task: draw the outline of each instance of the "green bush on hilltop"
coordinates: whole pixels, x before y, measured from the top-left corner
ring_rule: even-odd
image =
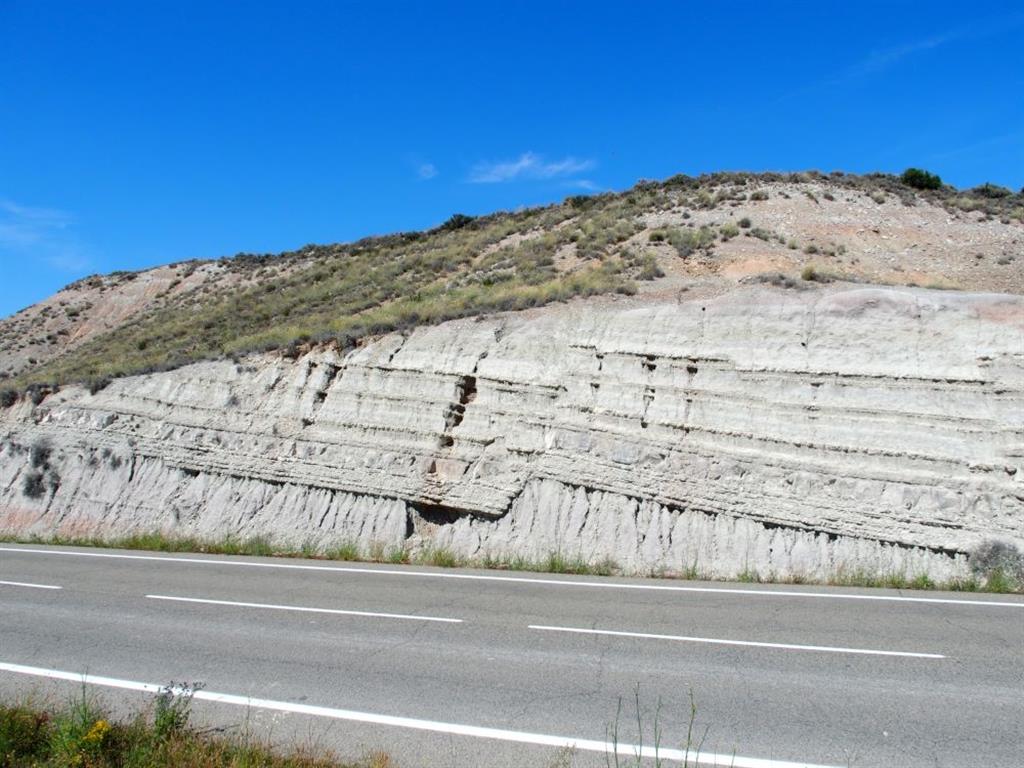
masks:
[[[907,168],[900,177],[902,182],[908,186],[921,190],[936,190],[942,188],[942,182],[939,176],[918,168]]]
[[[440,229],[443,231],[450,231],[462,228],[470,224],[474,221],[474,217],[459,213],[455,213],[448,220],[441,225]]]
[[[976,187],[970,190],[970,194],[979,197],[994,199],[999,199],[1012,196],[1013,192],[1008,188],[986,182],[986,183]]]

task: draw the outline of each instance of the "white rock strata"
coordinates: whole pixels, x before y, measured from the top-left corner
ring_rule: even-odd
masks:
[[[276,356],[192,365],[175,371],[120,380],[95,395],[71,388],[33,408],[24,402],[0,414],[0,533],[113,535],[154,530],[213,537],[264,534],[284,543],[446,546],[463,555],[609,557],[627,569],[820,577],[843,572],[896,572],[944,578],[964,573],[966,552],[988,537],[1024,546],[1024,301],[1021,297],[869,288],[786,292],[752,289],[705,301],[588,301],[521,314],[455,322],[386,337],[345,355],[317,351],[292,362]],[[30,499],[23,490],[33,469],[29,448],[42,441],[51,445],[41,498]]]

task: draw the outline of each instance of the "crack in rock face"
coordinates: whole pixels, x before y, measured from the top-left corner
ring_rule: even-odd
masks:
[[[967,572],[967,554],[989,539],[1024,546],[1024,298],[887,288],[834,288],[798,293],[745,288],[715,299],[576,302],[527,313],[454,322],[386,336],[349,351],[316,350],[293,360],[271,353],[236,363],[210,362],[115,381],[99,392],[70,387],[35,404],[24,400],[0,411],[0,533],[23,535],[117,535],[153,531],[210,537],[266,535],[283,544],[443,547],[467,557],[543,557],[554,552],[590,560],[611,559],[627,570],[827,577],[845,573],[901,573],[947,579]],[[47,445],[47,471],[60,482],[32,483],[33,446]]]

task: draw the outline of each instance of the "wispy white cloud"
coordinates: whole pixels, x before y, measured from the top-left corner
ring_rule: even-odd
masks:
[[[1005,17],[991,18],[969,24],[926,37],[887,48],[870,52],[864,57],[839,73],[838,78],[845,79],[874,74],[884,71],[913,55],[937,48],[946,44],[962,40],[983,38],[1006,31],[1024,23],[1024,14],[1016,13]]]
[[[869,52],[865,57],[845,69],[838,75],[836,79],[846,79],[879,73],[897,64],[904,59],[914,54],[936,48],[961,36],[954,32],[949,32],[939,35],[910,42],[884,49]]]
[[[437,176],[439,172],[436,166],[433,163],[425,162],[418,165],[417,172],[418,177],[422,180],[428,180]]]
[[[593,160],[576,158],[571,156],[556,161],[548,161],[534,152],[525,152],[514,160],[495,162],[479,162],[472,168],[468,180],[472,183],[498,183],[524,179],[542,180],[573,175],[593,168],[596,164]]]
[[[882,73],[917,55],[957,41],[989,37],[1024,24],[1024,14],[1016,13],[1005,17],[991,18],[885,48],[870,51],[858,60],[825,78],[784,93],[776,101],[782,101],[824,88],[834,88]]]
[[[1008,148],[1017,145],[1024,147],[1024,131],[1015,131],[1010,133],[1006,133],[985,137],[976,141],[930,155],[929,160],[942,160],[961,155],[967,155],[982,152],[990,153],[993,149],[998,149],[1000,154],[1005,155]]]
[[[0,246],[15,247],[31,246],[44,240],[56,233],[64,231],[70,222],[70,216],[61,210],[24,206],[9,200],[0,200]]]
[[[590,179],[575,179],[569,180],[563,183],[563,186],[567,188],[581,189],[586,191],[595,192],[601,190],[601,188],[597,183]]]
[[[91,267],[91,260],[86,249],[75,234],[73,226],[74,220],[69,213],[55,209],[22,205],[8,199],[0,199],[0,253],[4,252],[13,257],[41,260],[53,268],[63,272],[80,273]]]

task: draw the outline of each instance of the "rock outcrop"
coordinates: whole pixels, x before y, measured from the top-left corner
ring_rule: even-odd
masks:
[[[747,570],[779,577],[896,572],[942,579],[965,573],[967,552],[991,537],[1024,547],[1024,297],[888,288],[832,288],[798,291],[747,288],[713,299],[594,299],[523,313],[459,321],[381,338],[344,354],[322,349],[293,360],[273,355],[191,365],[174,371],[118,380],[93,396],[78,387],[0,412],[0,534],[116,535],[154,530],[214,537],[265,534],[282,543],[443,546],[463,555],[610,558],[628,571],[689,571],[731,577]]]

